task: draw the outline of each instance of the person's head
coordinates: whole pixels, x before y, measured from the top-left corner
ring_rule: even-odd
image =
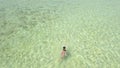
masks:
[[[64,45],[63,50],[66,51],[66,47]]]

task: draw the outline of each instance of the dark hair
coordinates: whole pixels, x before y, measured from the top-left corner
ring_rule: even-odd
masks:
[[[64,45],[63,50],[66,51],[66,47]]]

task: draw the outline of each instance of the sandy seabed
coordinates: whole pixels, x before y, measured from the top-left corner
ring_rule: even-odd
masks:
[[[118,0],[110,0],[112,1],[104,0],[91,0],[93,1],[85,0],[68,0],[70,1],[64,0],[22,0],[18,1],[12,0],[6,1],[8,0],[0,0],[0,68],[120,68],[120,18],[120,1]],[[64,44],[67,48],[67,52],[68,56],[67,55],[64,59],[60,61],[60,53]]]

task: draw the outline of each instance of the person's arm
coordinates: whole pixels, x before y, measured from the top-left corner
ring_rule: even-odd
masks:
[[[65,56],[67,56],[67,52],[65,50]]]

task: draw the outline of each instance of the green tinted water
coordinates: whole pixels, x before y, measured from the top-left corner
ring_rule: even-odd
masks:
[[[62,0],[50,0],[52,1],[44,0],[46,1],[40,0],[19,0],[21,1],[13,0],[8,0],[10,1],[4,0],[0,0],[0,68],[119,68],[120,66],[120,45],[120,22],[120,15],[119,10],[120,12],[119,5],[120,1],[113,1],[103,0],[99,1],[79,0],[72,0],[68,1]],[[60,60],[60,54],[63,45],[66,45],[67,49],[67,53],[68,55],[64,60]]]

